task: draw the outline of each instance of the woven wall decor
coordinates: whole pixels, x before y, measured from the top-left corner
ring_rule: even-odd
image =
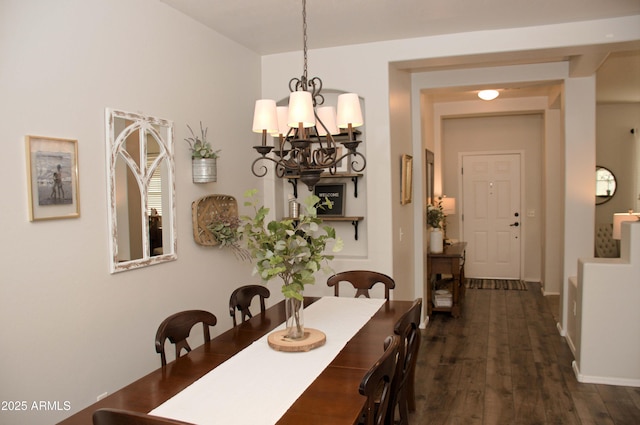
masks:
[[[192,212],[194,239],[196,243],[205,246],[214,246],[219,244],[211,232],[209,231],[208,226],[214,221],[217,216],[221,215],[229,217],[238,217],[237,201],[233,196],[225,195],[219,195],[215,194],[202,197],[192,203]]]

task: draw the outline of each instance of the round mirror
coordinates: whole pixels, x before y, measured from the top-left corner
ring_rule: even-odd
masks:
[[[616,179],[613,173],[608,169],[604,167],[600,166],[596,166],[596,205],[599,205],[605,203],[611,199],[614,195],[616,191]]]

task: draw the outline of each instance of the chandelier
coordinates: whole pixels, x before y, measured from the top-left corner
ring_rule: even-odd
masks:
[[[256,101],[253,122],[253,131],[262,134],[262,144],[254,147],[260,156],[252,162],[252,171],[255,176],[264,177],[268,171],[266,164],[270,162],[275,163],[275,172],[278,177],[298,178],[307,185],[311,192],[323,173],[335,174],[338,165],[347,160],[350,171],[361,172],[366,168],[366,157],[356,150],[361,141],[356,140],[354,129],[364,124],[358,95],[354,93],[345,93],[338,96],[337,109],[332,106],[323,106],[325,98],[321,95],[322,81],[319,77],[307,78],[307,41],[306,0],[302,0],[302,6],[304,63],[302,77],[289,80],[289,89],[290,93],[288,106],[276,106],[275,100],[261,99]],[[334,136],[345,132],[347,136],[345,141],[341,141],[339,147]],[[267,134],[274,137],[274,146],[267,145]]]

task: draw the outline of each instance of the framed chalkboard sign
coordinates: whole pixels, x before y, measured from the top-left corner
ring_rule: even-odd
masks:
[[[323,200],[327,198],[333,203],[333,207],[330,209],[322,206],[317,209],[317,216],[344,216],[345,212],[345,183],[338,183],[336,184],[315,184],[314,191],[315,195]]]

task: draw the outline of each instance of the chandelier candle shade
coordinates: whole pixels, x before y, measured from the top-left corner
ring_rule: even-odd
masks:
[[[256,101],[254,112],[253,129],[254,132],[262,133],[262,147],[266,146],[267,137],[267,133],[271,134],[278,131],[278,121],[276,111],[276,104],[274,100],[267,99],[264,99]]]
[[[289,83],[289,100],[288,107],[277,107],[275,100],[263,99],[256,101],[254,112],[253,131],[262,134],[262,144],[253,147],[260,156],[252,162],[252,171],[255,176],[262,177],[269,171],[263,161],[274,162],[276,176],[281,178],[296,175],[306,184],[311,192],[324,171],[335,175],[337,167],[343,160],[348,161],[353,172],[362,172],[366,166],[366,157],[356,150],[361,141],[355,140],[353,129],[364,124],[358,95],[354,93],[346,93],[338,96],[337,110],[331,106],[323,106],[325,98],[321,93],[322,81],[319,77],[307,78],[307,43],[306,0],[303,0],[303,46],[304,58],[303,75],[299,78],[292,78]],[[347,140],[339,143],[346,149],[339,149],[333,135],[341,134],[343,128],[347,134]],[[267,145],[267,134],[277,138],[273,146]]]

